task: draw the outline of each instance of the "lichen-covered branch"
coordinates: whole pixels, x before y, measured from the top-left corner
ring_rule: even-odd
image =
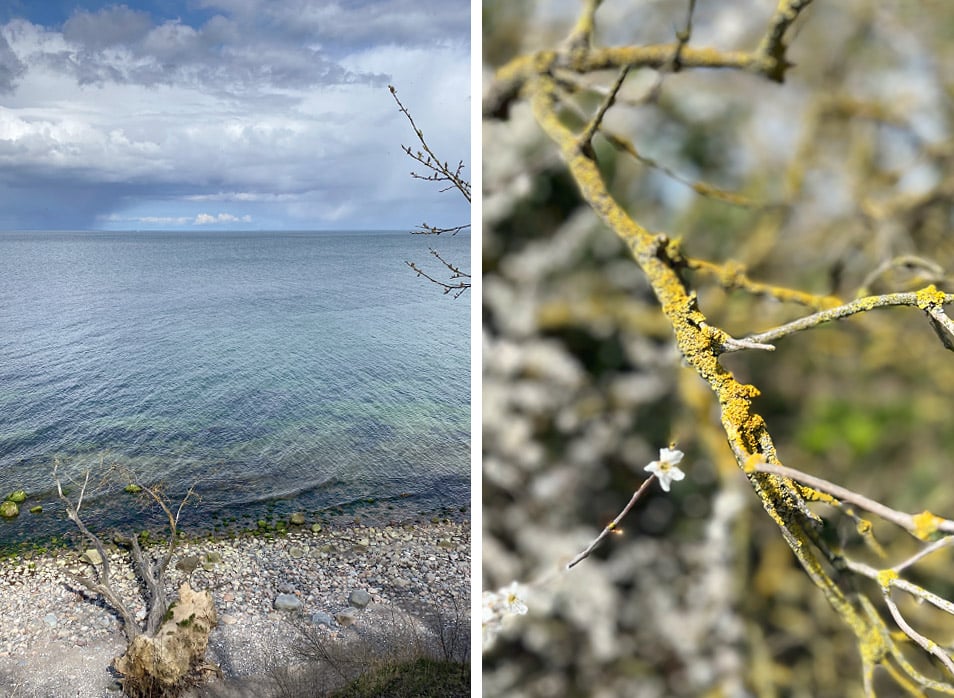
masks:
[[[948,692],[954,690],[949,684],[923,676],[906,658],[884,620],[864,594],[849,593],[842,577],[853,572],[868,577],[863,568],[850,561],[832,569],[832,563],[844,556],[818,533],[821,518],[809,506],[810,501],[849,502],[902,526],[924,541],[936,532],[954,532],[954,524],[927,512],[914,516],[898,512],[824,480],[794,477],[781,463],[765,420],[752,407],[760,389],[740,381],[719,362],[722,354],[743,349],[773,349],[769,342],[830,322],[879,308],[906,305],[923,310],[946,348],[954,348],[954,326],[942,307],[954,300],[954,296],[929,285],[917,292],[874,295],[844,303],[832,295],[819,295],[753,281],[741,267],[728,262],[711,262],[684,256],[681,244],[645,228],[614,197],[592,142],[597,133],[605,136],[620,150],[641,159],[629,140],[607,132],[602,125],[631,69],[677,67],[682,69],[721,68],[746,71],[782,83],[791,64],[786,57],[793,26],[810,4],[809,0],[781,0],[761,40],[753,51],[725,51],[691,46],[689,39],[691,20],[674,45],[603,47],[595,45],[593,25],[598,2],[588,2],[568,40],[560,48],[522,55],[499,68],[484,101],[484,116],[505,119],[514,100],[527,99],[537,123],[560,154],[585,203],[626,246],[643,273],[670,327],[683,361],[705,382],[719,407],[722,428],[736,462],[806,573],[855,635],[861,656],[866,693],[873,695],[873,668],[882,664],[899,685],[917,693],[917,686]],[[697,271],[716,277],[724,286],[815,308],[817,312],[773,329],[734,339],[706,314],[684,272]],[[609,69],[617,73],[591,117],[582,119],[582,129],[565,116],[581,109],[567,89],[566,74],[590,75]],[[888,604],[889,614],[908,637],[951,669],[951,660],[904,621],[897,608]],[[888,575],[874,572],[882,586],[913,590],[909,582],[902,586],[898,572],[924,556],[907,559]],[[620,515],[570,564],[585,558],[613,530],[644,489],[643,485]],[[919,591],[919,598],[935,601]]]

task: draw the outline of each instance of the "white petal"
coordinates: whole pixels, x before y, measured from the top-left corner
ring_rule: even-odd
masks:
[[[678,464],[684,456],[683,452],[677,449],[662,448],[660,451],[660,461],[667,462],[672,465]]]

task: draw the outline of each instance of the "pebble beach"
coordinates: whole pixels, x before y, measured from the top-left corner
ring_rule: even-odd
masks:
[[[212,593],[218,614],[218,625],[212,632],[207,657],[221,668],[222,677],[211,681],[231,688],[230,695],[258,695],[270,667],[291,663],[295,623],[309,623],[333,641],[365,626],[383,622],[393,610],[415,603],[468,617],[470,605],[471,534],[469,521],[415,521],[387,526],[337,525],[314,530],[301,525],[280,536],[248,535],[222,539],[186,541],[177,546],[166,579],[169,596],[184,582]],[[65,569],[83,570],[82,551],[65,550],[41,555],[15,556],[0,563],[0,695],[28,698],[118,698],[122,693],[109,665],[126,647],[120,619],[64,574]],[[114,586],[134,612],[145,614],[132,568],[121,550],[109,552]]]

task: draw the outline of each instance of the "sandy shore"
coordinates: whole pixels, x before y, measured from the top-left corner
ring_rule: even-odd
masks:
[[[413,603],[459,610],[466,616],[470,603],[470,523],[444,522],[375,527],[367,526],[334,527],[315,532],[305,527],[271,539],[260,536],[185,543],[178,547],[172,561],[201,562],[191,573],[170,567],[167,585],[170,591],[188,579],[194,588],[211,590],[220,617],[210,639],[209,657],[220,666],[233,696],[240,679],[248,695],[261,695],[259,681],[271,666],[289,662],[295,622],[310,621],[332,640],[392,616],[392,610]],[[119,620],[104,605],[92,601],[63,575],[64,566],[77,564],[75,551],[26,558],[20,557],[0,563],[0,695],[45,698],[117,698],[120,694],[109,664],[126,647]],[[142,610],[132,571],[119,551],[111,557],[117,586],[128,603]],[[297,610],[275,610],[275,602],[280,593],[301,602]],[[363,608],[353,602],[352,591],[371,602]]]

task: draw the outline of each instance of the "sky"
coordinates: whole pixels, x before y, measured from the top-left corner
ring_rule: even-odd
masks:
[[[0,230],[209,230],[412,229],[422,223],[449,227],[469,220],[469,206],[459,193],[409,175],[423,170],[401,150],[401,145],[417,146],[416,136],[387,89],[391,83],[439,158],[455,164],[462,159],[470,175],[470,3],[466,0],[129,0],[121,4],[99,0],[3,0],[0,4]]]

